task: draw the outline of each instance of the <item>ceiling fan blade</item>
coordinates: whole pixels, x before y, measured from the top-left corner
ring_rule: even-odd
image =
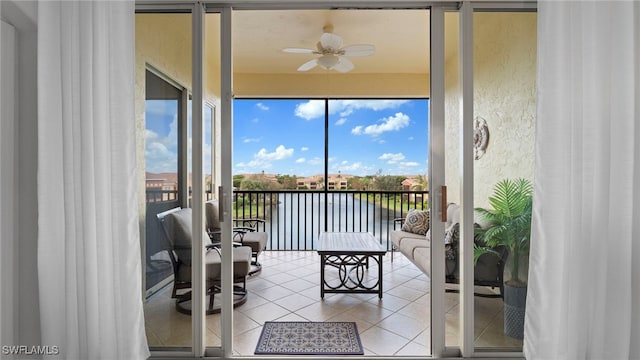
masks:
[[[297,70],[300,71],[307,71],[315,67],[318,63],[318,59],[313,59],[301,65]]]
[[[375,46],[370,44],[357,44],[351,45],[345,47],[341,49],[342,55],[346,56],[355,57],[363,57],[370,56],[375,54]]]
[[[340,56],[338,61],[336,65],[332,68],[338,72],[345,73],[350,71],[354,68],[354,64],[348,59],[346,57]]]
[[[287,53],[306,54],[312,54],[316,52],[316,51],[312,49],[298,48],[284,48],[286,49],[282,49],[282,51]]]
[[[320,39],[321,46],[325,49],[331,49],[336,50],[340,49],[340,48],[342,44],[342,38],[339,36],[332,33],[323,33]]]

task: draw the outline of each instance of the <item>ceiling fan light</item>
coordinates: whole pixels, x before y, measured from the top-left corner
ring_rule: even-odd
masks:
[[[325,49],[334,51],[339,49],[342,45],[342,38],[339,36],[332,33],[325,33],[327,32],[323,33],[320,39],[320,42],[323,48]]]
[[[318,59],[318,64],[325,69],[331,70],[329,69],[331,69],[337,64],[339,60],[337,56],[331,55],[324,55],[319,58]]]

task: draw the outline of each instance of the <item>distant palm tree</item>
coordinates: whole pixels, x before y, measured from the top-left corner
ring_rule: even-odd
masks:
[[[414,186],[414,190],[424,190],[428,189],[428,180],[427,176],[423,175],[419,175],[415,178],[418,183],[419,184],[415,185]],[[421,188],[419,189],[415,188],[415,187],[419,186]]]

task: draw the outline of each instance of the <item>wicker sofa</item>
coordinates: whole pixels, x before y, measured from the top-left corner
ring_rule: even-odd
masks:
[[[424,235],[398,229],[391,232],[391,239],[393,246],[416,265],[425,274],[430,275],[431,262],[430,247],[431,237],[430,230]],[[446,237],[445,235],[446,249],[445,274],[447,283],[459,283],[458,240],[457,236],[459,226],[460,212],[459,205],[451,202],[447,207],[447,221],[445,225]],[[474,268],[474,284],[478,286],[487,286],[500,289],[502,295],[504,262],[500,259],[507,257],[488,253],[480,256]],[[505,255],[506,249],[501,247],[493,249],[500,254]],[[476,226],[485,226],[476,214],[475,219]],[[405,219],[399,219],[400,223]]]

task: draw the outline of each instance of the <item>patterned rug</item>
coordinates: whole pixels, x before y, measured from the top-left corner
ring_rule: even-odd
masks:
[[[364,355],[363,349],[355,322],[265,322],[255,351],[255,355]]]

